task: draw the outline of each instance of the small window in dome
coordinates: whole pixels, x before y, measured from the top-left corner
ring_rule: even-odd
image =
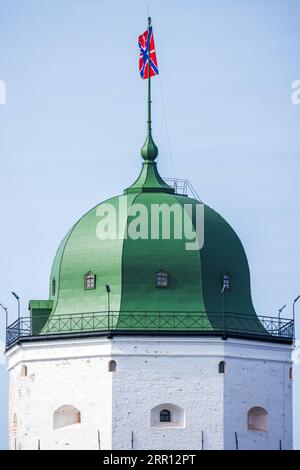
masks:
[[[54,296],[56,292],[56,281],[54,277],[52,280],[52,296]]]
[[[84,279],[84,288],[88,290],[93,289],[95,289],[96,285],[96,275],[91,272],[89,272],[85,274]]]
[[[231,289],[231,278],[229,274],[227,273],[226,272],[223,276],[222,281],[222,293]]]
[[[160,271],[156,273],[156,287],[160,288],[164,288],[168,287],[168,273],[164,271]]]

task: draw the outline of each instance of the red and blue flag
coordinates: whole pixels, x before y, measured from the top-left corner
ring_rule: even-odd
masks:
[[[155,49],[154,39],[153,35],[152,26],[150,26],[148,30],[146,30],[143,34],[138,37],[138,43],[140,51],[139,62],[139,68],[140,74],[142,79],[148,79],[149,74],[148,58],[150,54],[150,77],[154,76],[158,74],[158,67]]]

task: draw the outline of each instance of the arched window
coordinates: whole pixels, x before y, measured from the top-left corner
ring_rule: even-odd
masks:
[[[108,367],[108,371],[111,372],[115,372],[116,370],[116,365],[117,367],[116,361],[112,360],[110,361],[109,362]]]
[[[185,428],[185,411],[180,407],[174,404],[170,403],[161,403],[151,409],[150,414],[151,427],[164,427]]]
[[[159,288],[164,288],[168,287],[168,273],[164,271],[160,271],[156,273],[156,287]]]
[[[96,285],[96,275],[91,272],[89,272],[84,275],[84,287],[86,290],[95,289]]]
[[[224,375],[225,371],[225,361],[220,361],[219,364],[218,368],[219,372],[219,373],[223,373]]]
[[[27,366],[26,365],[22,365],[21,370],[21,375],[22,377],[26,377],[28,372]]]
[[[54,296],[56,292],[56,279],[54,278],[52,278],[52,296]]]
[[[80,423],[81,421],[81,414],[79,410],[73,406],[71,405],[65,405],[60,407],[54,412],[53,417],[53,429],[56,429],[74,424]]]
[[[268,424],[268,414],[266,410],[264,408],[260,407],[252,407],[248,412],[248,430],[260,431],[267,432],[269,427]]]
[[[164,409],[160,411],[160,422],[171,422],[171,414],[169,410],[165,409]]]
[[[293,378],[293,370],[291,366],[289,369],[289,379],[292,380]]]

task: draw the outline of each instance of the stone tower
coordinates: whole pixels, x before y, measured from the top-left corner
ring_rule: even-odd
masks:
[[[96,206],[76,222],[60,244],[54,260],[50,277],[49,299],[29,301],[29,316],[21,318],[8,327],[6,352],[10,377],[9,408],[9,442],[12,449],[292,449],[292,379],[291,356],[294,333],[292,321],[258,316],[252,304],[248,262],[240,240],[232,228],[218,213],[197,199],[188,196],[185,185],[169,184],[159,176],[156,160],[158,152],[151,133],[150,82],[149,78],[149,110],[147,139],[142,149],[143,164],[139,177],[124,193]]]

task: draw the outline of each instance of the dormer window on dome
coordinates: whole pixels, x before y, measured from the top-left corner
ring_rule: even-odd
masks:
[[[87,290],[95,289],[96,287],[96,276],[94,273],[90,272],[89,272],[84,275],[84,288]]]
[[[226,272],[223,276],[222,292],[229,291],[231,288],[231,279],[229,274],[227,273]]]
[[[56,280],[54,277],[52,280],[52,285],[51,289],[52,293],[52,296],[54,296],[56,292]]]
[[[168,286],[168,273],[165,271],[160,271],[156,273],[156,287],[159,288],[167,288]]]

